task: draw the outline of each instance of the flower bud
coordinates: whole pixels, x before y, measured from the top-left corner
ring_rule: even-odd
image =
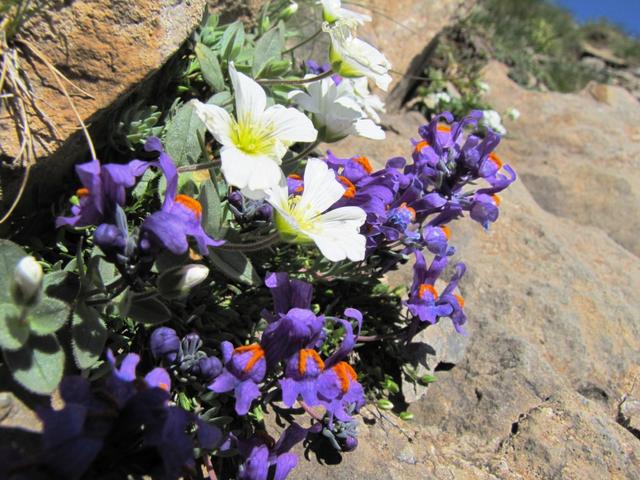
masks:
[[[218,376],[219,376],[222,371],[222,363],[217,357],[211,356],[209,357],[203,358],[192,368],[191,373],[198,376],[203,380],[207,382],[211,381]]]
[[[297,12],[299,7],[297,3],[293,1],[285,8],[284,8],[280,14],[280,18],[285,21],[287,20]]]
[[[37,300],[38,295],[42,286],[43,276],[42,267],[33,256],[28,256],[21,259],[18,263],[14,271],[14,278],[13,293],[14,299],[17,303],[25,305],[33,303]]]
[[[156,360],[161,359],[165,360],[170,363],[173,363],[176,359],[180,346],[180,340],[176,332],[172,328],[166,327],[159,327],[153,331],[150,340],[150,348],[153,356]]]
[[[173,268],[164,272],[159,276],[158,283],[158,289],[163,296],[170,298],[180,296],[187,293],[190,289],[203,282],[207,277],[209,273],[208,267],[200,264],[192,264],[179,267]]]
[[[358,439],[354,437],[350,436],[345,439],[344,440],[341,444],[342,451],[346,452],[350,452],[356,449],[358,445]]]

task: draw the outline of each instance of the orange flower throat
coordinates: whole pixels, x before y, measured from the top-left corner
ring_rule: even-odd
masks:
[[[256,363],[265,356],[265,352],[259,344],[255,343],[255,344],[237,347],[234,351],[234,354],[240,354],[248,352],[251,352],[252,354],[247,363],[243,369],[244,372],[248,372],[252,370]]]
[[[366,156],[359,156],[352,158],[354,159],[352,160],[361,165],[368,175],[369,174],[373,171],[373,169],[369,160]]]
[[[202,216],[202,205],[196,200],[188,196],[182,194],[178,194],[175,198],[176,202],[182,205],[191,211],[195,214],[198,219]]]
[[[298,370],[301,376],[306,373],[308,360],[310,359],[315,362],[320,372],[324,370],[324,362],[316,351],[312,349],[301,349],[299,352],[299,363]]]
[[[77,197],[82,198],[88,196],[90,193],[89,189],[85,188],[79,188],[78,190],[77,188],[76,195]]]
[[[357,375],[354,369],[346,362],[342,361],[335,365],[332,369],[340,381],[342,394],[346,393],[349,389],[351,381],[357,380]]]
[[[448,226],[444,225],[441,225],[440,228],[443,232],[447,240],[450,240],[451,234],[451,232]]]
[[[344,198],[350,199],[354,197],[355,197],[356,192],[356,188],[350,180],[345,177],[341,175],[337,177],[338,180],[346,189],[343,195]]]

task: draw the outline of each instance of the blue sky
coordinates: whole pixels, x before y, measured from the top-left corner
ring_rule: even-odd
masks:
[[[579,22],[604,17],[608,18],[612,22],[621,26],[628,32],[640,38],[640,0],[551,0],[555,3],[564,7],[572,12]]]

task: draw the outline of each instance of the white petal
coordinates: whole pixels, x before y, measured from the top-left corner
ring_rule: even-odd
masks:
[[[276,186],[271,188],[266,191],[267,196],[266,197],[267,202],[271,204],[277,210],[284,215],[289,215],[288,194],[288,188],[286,181]]]
[[[336,179],[334,173],[322,159],[310,158],[307,163],[304,174],[304,189],[297,208],[301,211],[306,211],[307,209],[312,212],[322,213],[339,200],[344,193],[345,189]]]
[[[316,244],[325,257],[332,261],[338,261],[347,258],[353,261],[359,261],[365,258],[366,238],[358,232],[366,219],[366,213],[360,207],[341,207],[324,214],[317,219],[315,231],[309,236]]]
[[[220,150],[221,160],[221,170],[228,184],[243,189],[247,189],[255,191],[268,189],[278,185],[283,176],[282,172],[279,166],[272,158],[264,156],[255,156],[249,155],[232,146],[225,146]]]
[[[233,86],[236,103],[236,116],[239,121],[249,121],[257,119],[264,111],[266,107],[266,95],[264,89],[255,81],[242,73],[236,71],[232,61],[229,64],[229,73]]]
[[[205,104],[197,100],[193,100],[189,103],[194,107],[196,113],[205,125],[208,131],[212,133],[217,142],[221,143],[223,145],[231,144],[231,140],[230,138],[233,121],[226,110],[218,106],[209,104]]]
[[[386,134],[385,133],[380,126],[376,125],[372,120],[368,119],[360,119],[355,122],[354,127],[356,133],[360,136],[376,140],[382,140],[386,138]]]
[[[318,133],[310,119],[302,112],[294,108],[287,108],[281,105],[274,105],[266,110],[262,116],[262,121],[273,124],[274,130],[273,134],[277,139],[290,144],[296,142],[312,142],[316,140]]]
[[[290,100],[306,111],[313,113],[319,113],[320,111],[319,102],[313,97],[307,93],[299,90],[291,92],[288,97]]]
[[[390,84],[392,80],[392,78],[387,72],[386,74],[380,75],[375,75],[372,77],[377,86],[384,91],[387,91]]]

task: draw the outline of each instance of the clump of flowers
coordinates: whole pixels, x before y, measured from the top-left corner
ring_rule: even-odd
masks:
[[[403,349],[420,330],[447,320],[463,335],[468,320],[459,288],[467,267],[454,261],[457,220],[467,216],[487,230],[499,217],[502,193],[517,177],[495,152],[501,138],[478,110],[458,120],[446,111],[419,128],[416,139],[407,139],[407,154],[382,161],[357,154],[344,158],[316,150],[320,141],[331,143],[353,134],[384,141],[380,118],[385,103],[369,90],[368,79],[384,90],[391,84],[390,65],[382,53],[356,37],[356,28],[370,17],[344,8],[338,0],[321,1],[322,15],[331,43],[326,65],[308,61],[300,71],[288,61],[283,23],[297,11],[289,2],[271,2],[253,35],[245,37],[241,23],[220,27],[212,16],[197,34],[192,54],[187,55],[177,101],[160,136],[148,137],[135,158],[123,163],[104,163],[94,158],[75,167],[81,186],[72,198],[71,214],[56,219],[63,256],[55,263],[37,259],[10,242],[2,243],[7,287],[0,295],[0,347],[15,380],[34,393],[48,394],[58,388],[63,406],[39,410],[44,426],[41,449],[31,458],[9,446],[3,449],[0,471],[9,478],[91,478],[100,472],[168,478],[191,477],[206,469],[210,478],[285,479],[298,463],[296,451],[305,440],[322,439],[341,453],[357,449],[358,413],[379,393],[372,387],[371,346],[383,355]],[[396,294],[392,321],[382,322],[376,310],[385,273],[412,261],[413,279],[401,301]],[[268,432],[269,415],[280,415],[282,432]],[[385,372],[385,389],[399,395],[399,388]],[[75,368],[68,367],[65,351],[71,352]],[[149,373],[138,375],[139,364]]]

